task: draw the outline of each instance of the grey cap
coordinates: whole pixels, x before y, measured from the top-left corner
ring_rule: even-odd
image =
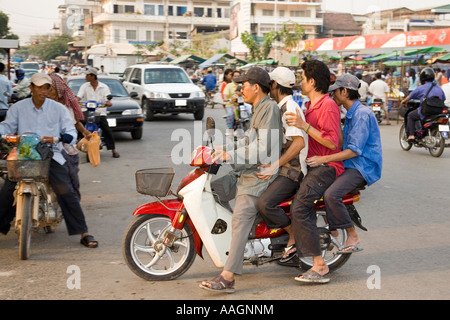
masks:
[[[337,78],[334,84],[329,87],[328,91],[331,92],[339,88],[346,88],[352,90],[358,91],[358,90],[360,86],[360,80],[355,76],[351,74],[345,73],[347,74],[343,74]]]
[[[242,83],[251,80],[260,85],[265,87],[270,88],[270,77],[267,71],[259,67],[253,67],[249,69],[245,75],[235,78],[231,79],[235,82],[238,83]]]

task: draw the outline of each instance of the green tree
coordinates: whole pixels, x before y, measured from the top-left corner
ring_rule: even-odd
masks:
[[[63,35],[55,37],[49,37],[48,35],[36,36],[34,44],[29,47],[29,54],[37,56],[42,60],[47,61],[55,58],[58,56],[66,55],[65,54],[68,49],[68,43],[73,41],[72,37],[68,35]]]
[[[244,31],[241,35],[241,41],[242,41],[244,45],[246,45],[249,50],[250,54],[250,60],[253,61],[257,61],[261,60],[262,55],[261,53],[261,49],[258,43],[255,39],[248,31]]]
[[[9,19],[8,15],[1,11],[0,12],[0,39],[19,39],[19,37],[15,34],[10,33],[10,29],[8,25],[9,23]]]

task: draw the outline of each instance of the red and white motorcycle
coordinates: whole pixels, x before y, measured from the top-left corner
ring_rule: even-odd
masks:
[[[211,180],[221,166],[212,161],[212,137],[210,136],[211,147],[205,146],[199,147],[193,152],[191,166],[196,167],[182,179],[177,191],[173,193],[170,189],[174,174],[173,168],[155,168],[136,171],[136,184],[138,192],[156,197],[157,201],[141,205],[132,213],[136,217],[129,225],[123,237],[122,247],[125,260],[130,269],[137,275],[147,280],[172,280],[184,274],[194,262],[196,254],[203,258],[202,250],[203,245],[217,268],[223,268],[231,242],[231,228],[232,212],[216,202],[211,187]],[[265,222],[259,217],[257,217],[249,237],[244,256],[245,261],[257,265],[280,259],[282,249],[286,247],[289,235],[282,229],[268,229]],[[315,206],[322,250],[322,254],[330,269],[335,269],[341,266],[350,258],[351,254],[338,254],[337,251],[345,244],[347,235],[345,230],[339,230],[339,234],[336,238],[329,233],[323,201],[318,201]],[[356,225],[365,230],[353,203],[360,200],[359,190],[347,195],[343,199]],[[312,257],[301,257],[300,268],[309,269],[313,263]],[[287,199],[280,204],[288,216],[292,199]],[[208,117],[207,124],[208,133],[214,126],[214,120]],[[159,199],[167,196],[171,198]]]

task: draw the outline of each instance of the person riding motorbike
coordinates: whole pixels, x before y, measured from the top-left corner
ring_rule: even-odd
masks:
[[[103,83],[98,81],[97,76],[98,73],[96,68],[89,68],[85,74],[87,82],[82,85],[79,90],[77,94],[78,100],[85,101],[94,100],[97,102],[106,104],[106,106],[112,106],[111,102],[106,98],[110,94],[110,90],[108,86]],[[107,150],[111,150],[113,158],[119,158],[120,154],[116,150],[115,141],[112,130],[109,126],[106,115],[100,115],[99,120],[99,125],[102,130],[103,135]]]
[[[15,85],[13,88],[14,93],[12,99],[14,101],[22,100],[30,96],[31,91],[29,87],[30,85],[30,80],[26,77],[25,76],[25,70],[21,68],[17,68],[15,72],[16,72],[16,76]]]
[[[301,84],[302,92],[308,96],[310,100],[306,105],[305,122],[299,115],[288,112],[286,118],[288,125],[294,125],[308,133],[308,157],[319,155],[328,155],[340,152],[339,144],[340,128],[340,109],[328,94],[330,79],[330,71],[324,63],[318,60],[308,60],[302,64],[303,74],[303,79]],[[306,256],[313,257],[313,266],[305,273],[296,277],[295,281],[314,283],[325,283],[331,280],[324,276],[329,273],[329,269],[322,255],[320,245],[319,232],[316,224],[317,220],[313,207],[315,202],[319,200],[325,191],[344,170],[343,162],[339,161],[332,161],[321,166],[308,168],[308,173],[302,181],[291,206],[291,216],[296,245],[297,253]]]
[[[406,98],[401,101],[401,104],[406,104],[410,100],[415,99],[420,100],[420,104],[418,108],[410,112],[407,117],[406,132],[408,136],[408,141],[414,142],[415,122],[418,120],[422,120],[426,117],[421,113],[421,107],[423,99],[428,93],[428,97],[436,96],[445,101],[445,94],[441,88],[435,84],[435,74],[432,68],[427,67],[420,72],[419,78],[421,85],[411,92]]]
[[[283,67],[279,67],[269,74],[272,81],[270,95],[278,104],[282,118],[284,136],[281,157],[275,163],[262,165],[263,170],[257,176],[262,179],[268,179],[280,168],[278,176],[270,185],[258,200],[257,204],[260,212],[269,228],[273,229],[280,228],[284,228],[289,235],[289,240],[284,250],[281,262],[289,261],[293,256],[296,250],[294,236],[292,229],[291,220],[286,213],[279,205],[282,201],[290,198],[297,192],[300,182],[307,173],[307,168],[305,160],[308,152],[308,136],[304,131],[294,126],[287,126],[285,112],[299,113],[304,118],[303,112],[298,105],[293,99],[292,95],[293,93],[292,88],[295,83],[295,74],[287,68]]]
[[[62,143],[76,143],[77,134],[71,117],[66,107],[55,101],[47,98],[52,82],[51,78],[47,74],[37,73],[31,77],[30,89],[33,97],[16,102],[8,111],[7,119],[0,124],[0,134],[20,134],[31,132],[41,136],[62,137]],[[61,144],[53,148],[53,157],[50,164],[49,181],[56,195],[64,217],[69,235],[81,234],[80,243],[90,248],[97,248],[98,242],[89,234],[84,214],[78,196],[71,186],[70,179],[65,164],[65,160],[61,152]],[[14,199],[15,182],[6,180],[0,192],[0,232],[6,235],[9,231],[11,222],[15,216]]]
[[[258,179],[259,166],[264,163],[270,163],[272,159],[278,159],[281,150],[282,140],[282,127],[279,107],[269,98],[270,78],[266,70],[258,67],[253,67],[243,76],[233,79],[233,83],[243,83],[244,102],[253,104],[253,111],[248,138],[238,140],[234,145],[234,139],[230,139],[233,146],[220,147],[215,145],[214,158],[230,162],[235,169],[227,175],[212,182],[212,188],[219,198],[220,203],[230,200],[230,194],[236,195],[232,219],[232,239],[228,257],[221,273],[210,281],[204,281],[200,284],[200,288],[211,291],[234,292],[234,276],[243,272],[244,251],[252,225],[258,212],[257,207],[257,199],[266,189],[276,176],[275,174],[270,180]],[[278,132],[278,136],[274,137],[272,132]]]
[[[358,247],[359,237],[347,209],[342,200],[343,196],[357,188],[366,185],[371,185],[381,178],[382,164],[382,152],[380,132],[377,120],[370,108],[362,104],[359,100],[359,91],[360,82],[357,77],[350,74],[344,74],[339,77],[334,85],[330,86],[329,91],[332,92],[334,101],[339,105],[343,105],[347,111],[343,132],[343,143],[341,152],[325,156],[315,156],[307,159],[308,166],[315,167],[331,161],[344,161],[345,170],[331,185],[324,193],[324,200],[331,233],[337,229],[346,229],[348,237],[344,247],[337,252],[347,254],[363,250]]]
[[[8,97],[9,97],[13,94],[12,85],[8,78],[4,75],[6,67],[5,64],[4,64],[0,62],[0,109],[6,110],[9,108],[8,101]]]

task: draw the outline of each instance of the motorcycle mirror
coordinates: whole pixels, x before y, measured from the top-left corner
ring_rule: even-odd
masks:
[[[109,95],[107,95],[107,100],[111,100],[113,97],[111,94]]]

